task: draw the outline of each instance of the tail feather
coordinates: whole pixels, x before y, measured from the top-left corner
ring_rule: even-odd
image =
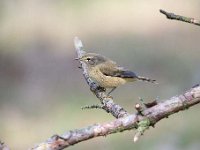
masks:
[[[158,84],[156,81],[156,80],[144,77],[140,76],[137,76],[137,79],[142,81],[149,82],[153,83]]]

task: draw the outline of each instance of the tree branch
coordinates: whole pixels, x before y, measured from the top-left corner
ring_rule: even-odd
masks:
[[[87,66],[84,63],[80,62],[82,70],[83,70],[83,75],[87,83],[90,87],[90,89],[96,96],[100,101],[103,106],[102,107],[106,112],[111,113],[114,117],[118,118],[123,117],[127,115],[128,115],[127,111],[119,105],[114,103],[112,98],[107,96],[105,92],[104,88],[100,87],[93,81],[89,78],[87,70]],[[83,45],[80,39],[77,38],[79,37],[75,37],[74,42],[75,48],[79,59],[80,58],[84,55],[85,52],[83,48]]]
[[[115,133],[133,129],[137,129],[134,139],[135,142],[144,132],[147,129],[151,126],[153,126],[162,119],[167,118],[168,116],[183,110],[187,109],[192,106],[200,102],[200,86],[198,85],[192,88],[188,91],[181,95],[172,97],[171,99],[166,100],[162,102],[153,102],[151,107],[148,107],[142,111],[138,103],[136,109],[137,107],[138,112],[133,114],[129,114],[120,106],[114,103],[112,99],[107,97],[104,90],[94,83],[89,77],[87,73],[87,68],[85,64],[80,62],[83,70],[83,74],[86,80],[92,91],[100,100],[103,105],[103,109],[112,114],[117,119],[113,121],[100,124],[95,124],[79,129],[71,130],[62,135],[55,135],[50,138],[46,141],[32,148],[32,150],[61,150],[68,147],[83,141],[88,140],[92,138],[100,136],[104,136]],[[75,47],[79,58],[84,54],[82,42],[77,38],[75,38]]]
[[[137,132],[134,138],[134,141],[137,141],[139,137],[143,134],[145,130],[154,125],[161,120],[168,117],[168,116],[183,110],[187,109],[196,104],[200,103],[200,86],[198,85],[192,88],[188,91],[181,95],[172,97],[172,98],[159,103],[157,102],[151,107],[147,108],[143,110],[140,105],[137,104],[136,109],[139,112],[132,114],[128,114],[126,110],[119,105],[114,103],[112,98],[107,96],[105,92],[104,88],[100,87],[94,82],[89,78],[87,71],[87,67],[84,63],[80,62],[84,77],[89,85],[91,90],[101,102],[102,106],[98,105],[87,106],[83,108],[102,108],[107,112],[112,114],[117,119],[113,121],[100,124],[96,124],[88,126],[84,128],[79,129],[71,130],[60,136],[59,135],[55,135],[50,138],[46,141],[37,145],[30,149],[35,150],[61,150],[68,147],[83,141],[88,140],[92,138],[100,136],[104,136],[115,133],[133,129],[137,129]],[[200,21],[195,19],[173,14],[174,13],[169,13],[163,10],[159,11],[164,14],[169,19],[173,19],[181,21],[186,22],[200,26]],[[79,58],[85,53],[81,40],[76,37],[74,40],[76,51]],[[0,150],[11,150],[4,143],[0,141]]]
[[[161,9],[160,8],[160,13],[164,14],[164,16],[165,14],[168,19],[172,19],[185,22],[200,26],[200,21],[193,18],[183,16],[177,15],[176,14],[167,12]]]
[[[183,110],[187,109],[192,106],[199,103],[200,101],[200,87],[198,84],[197,86],[193,88],[181,95],[173,97],[172,98],[159,103],[156,105],[152,107],[148,108],[142,112],[143,115],[137,113],[125,116],[125,117],[117,119],[113,121],[105,123],[99,124],[95,124],[81,129],[77,129],[70,131],[69,131],[62,135],[61,136],[55,135],[45,142],[40,144],[32,149],[33,150],[42,150],[46,149],[51,150],[61,150],[68,147],[83,141],[88,140],[92,138],[100,136],[104,136],[118,132],[121,132],[127,130],[134,129],[138,129],[141,122],[147,121],[149,122],[149,126],[153,126],[162,119],[167,118],[168,116]]]

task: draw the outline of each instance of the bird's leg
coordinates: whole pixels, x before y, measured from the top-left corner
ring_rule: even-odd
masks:
[[[106,92],[106,88],[98,86],[97,89],[98,90]]]
[[[112,88],[110,92],[109,91],[107,95],[110,96],[110,95],[116,88],[115,86],[114,88]]]

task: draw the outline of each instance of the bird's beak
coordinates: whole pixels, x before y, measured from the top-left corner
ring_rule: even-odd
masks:
[[[79,60],[81,58],[74,58],[74,60]]]
[[[75,60],[83,61],[83,60],[82,56],[81,58],[75,58]]]

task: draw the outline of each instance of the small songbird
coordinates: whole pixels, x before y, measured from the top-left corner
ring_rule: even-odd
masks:
[[[83,62],[87,65],[88,70],[88,74],[91,79],[101,87],[106,88],[104,89],[111,88],[111,90],[108,94],[108,95],[112,92],[119,86],[124,84],[128,82],[133,82],[138,80],[143,81],[154,83],[156,83],[155,80],[150,79],[145,77],[139,76],[138,76],[133,72],[117,65],[117,63],[106,57],[99,54],[93,53],[86,53],[80,58],[76,58],[79,60]]]

